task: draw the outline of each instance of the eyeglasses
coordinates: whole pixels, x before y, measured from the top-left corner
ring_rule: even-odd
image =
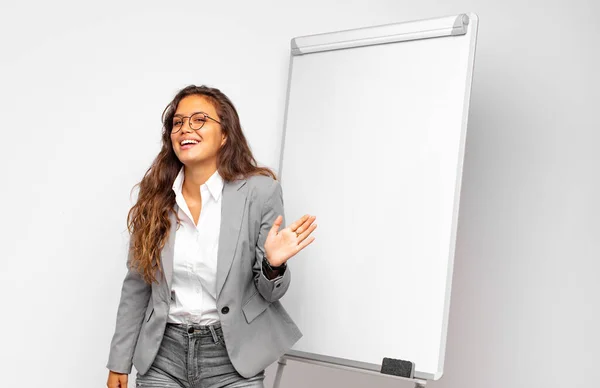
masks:
[[[202,128],[208,119],[210,119],[220,124],[220,122],[211,117],[207,114],[203,112],[196,112],[190,116],[181,116],[179,115],[174,117],[172,123],[172,127],[171,134],[177,133],[180,131],[186,118],[189,118],[189,124],[192,129],[197,131]]]

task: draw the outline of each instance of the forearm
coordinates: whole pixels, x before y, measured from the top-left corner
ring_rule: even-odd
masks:
[[[131,371],[133,354],[151,294],[151,285],[145,282],[138,272],[134,269],[130,268],[125,276],[122,287],[120,300],[117,314],[115,330],[111,343],[107,368],[113,371],[121,373],[130,373]]]
[[[285,222],[285,218],[283,206],[283,198],[281,186],[278,181],[274,181],[269,189],[268,198],[263,206],[261,214],[261,224],[259,234],[255,248],[255,259],[253,267],[255,285],[262,296],[267,300],[271,302],[278,300],[284,295],[288,288],[290,283],[291,275],[289,268],[273,271],[263,267],[263,259],[267,256],[264,246],[268,234],[273,224],[280,214],[283,218],[282,222]]]
[[[262,269],[263,273],[267,279],[272,280],[284,274],[287,268],[287,264],[285,263],[279,266],[272,266],[268,257],[266,254],[262,262]]]
[[[255,277],[255,283],[259,292],[264,298],[270,302],[278,301],[286,292],[289,287],[291,279],[291,273],[289,268],[286,268],[281,275],[277,276],[274,271],[269,273],[260,265],[261,268],[259,273]],[[258,257],[256,262],[259,262]]]

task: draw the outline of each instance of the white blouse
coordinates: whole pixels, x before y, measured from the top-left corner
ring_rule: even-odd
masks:
[[[216,306],[216,285],[217,257],[221,218],[221,202],[224,183],[217,170],[200,188],[202,204],[198,225],[194,224],[193,218],[182,193],[182,187],[184,179],[184,169],[183,165],[173,184],[173,189],[176,195],[176,202],[179,207],[178,213],[181,223],[175,235],[172,287],[168,321],[172,323],[192,323],[207,325],[218,322],[219,318]]]

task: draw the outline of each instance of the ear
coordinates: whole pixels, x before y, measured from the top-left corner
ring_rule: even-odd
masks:
[[[223,134],[222,136],[222,140],[221,145],[222,146],[226,143],[227,139],[226,135]]]

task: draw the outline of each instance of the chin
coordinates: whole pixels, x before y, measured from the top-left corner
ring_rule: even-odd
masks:
[[[181,162],[187,166],[195,165],[199,165],[206,164],[207,161],[209,161],[205,158],[195,158],[191,157],[193,158],[186,158],[180,159]]]

